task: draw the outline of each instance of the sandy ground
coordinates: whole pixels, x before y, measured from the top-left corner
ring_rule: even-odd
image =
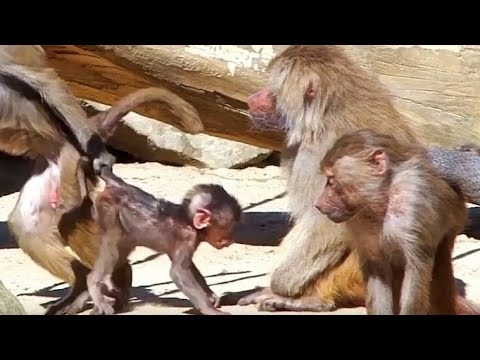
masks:
[[[284,191],[284,182],[277,167],[253,168],[242,170],[205,170],[171,167],[151,163],[147,164],[120,164],[115,166],[115,171],[127,181],[157,196],[161,196],[173,201],[179,201],[184,193],[194,184],[204,182],[220,183],[230,192],[235,195],[246,209],[245,223],[239,231],[236,244],[224,250],[217,250],[202,244],[195,255],[195,262],[214,292],[222,297],[223,309],[233,314],[260,314],[254,306],[242,307],[232,305],[240,295],[256,287],[268,284],[268,273],[275,263],[279,250],[277,244],[287,229],[285,223],[287,207],[286,197],[279,197]],[[13,194],[0,198],[0,272],[5,286],[17,295],[29,314],[42,314],[45,310],[45,305],[66,294],[66,285],[39,267],[24,254],[9,237],[5,222],[19,194]],[[191,304],[172,282],[168,275],[170,262],[166,256],[155,256],[154,252],[144,248],[138,248],[130,257],[133,268],[132,310],[125,314],[192,314]],[[460,284],[464,284],[467,296],[473,300],[480,302],[480,241],[461,235],[457,241],[454,260],[455,274]],[[363,308],[338,310],[332,314],[366,314]],[[89,308],[82,314],[88,314]],[[295,314],[284,312],[280,314]]]

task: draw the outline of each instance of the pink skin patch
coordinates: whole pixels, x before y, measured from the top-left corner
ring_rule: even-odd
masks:
[[[248,97],[247,102],[252,122],[255,128],[262,129],[275,129],[286,130],[284,119],[281,118],[276,108],[276,99],[274,94],[269,89],[263,89]]]
[[[312,81],[310,81],[309,84],[306,94],[306,97],[309,102],[310,102],[314,101],[317,95],[317,93],[316,89],[315,89]]]
[[[49,196],[49,200],[50,206],[54,209],[56,209],[58,202],[58,189],[56,186],[52,186],[50,187]]]
[[[275,108],[275,99],[273,95],[269,90],[263,89],[252,95],[248,97],[247,102],[250,111],[252,115],[263,114],[270,114],[274,112]]]

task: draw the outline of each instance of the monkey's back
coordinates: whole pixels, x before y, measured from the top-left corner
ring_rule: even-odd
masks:
[[[430,159],[441,174],[451,185],[459,188],[465,196],[469,202],[480,206],[480,157],[476,153],[465,151],[460,151],[435,147],[429,150]]]

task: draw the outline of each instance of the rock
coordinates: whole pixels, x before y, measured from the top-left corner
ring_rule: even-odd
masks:
[[[211,168],[236,168],[258,164],[264,160],[272,154],[272,150],[259,148],[251,145],[219,138],[204,134],[191,135],[183,132],[168,124],[151,119],[132,112],[125,117],[108,144],[116,149],[126,152],[143,161],[154,162],[176,165],[188,165]],[[87,105],[99,110],[107,110],[109,106],[89,101],[84,101]]]
[[[26,312],[23,306],[20,302],[4,285],[2,281],[0,281],[0,315],[26,315]]]

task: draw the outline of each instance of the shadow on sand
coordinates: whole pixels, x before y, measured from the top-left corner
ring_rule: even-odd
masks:
[[[179,289],[168,290],[159,295],[152,293],[151,288],[156,286],[173,285],[173,281],[168,281],[142,286],[138,286],[131,289],[131,299],[130,301],[133,306],[141,304],[150,304],[158,306],[188,308],[192,308],[192,304],[189,300],[168,295],[180,294]],[[66,284],[62,282],[60,282],[33,292],[19,294],[18,296],[38,296],[52,298],[54,299],[41,304],[45,308],[62,297],[66,296],[69,290],[68,288],[55,289],[55,288]],[[265,273],[252,274],[252,271],[241,271],[237,272],[223,272],[216,274],[205,276],[205,278],[212,278],[237,275],[234,279],[222,280],[209,284],[214,292],[214,286],[232,283],[248,279],[262,277]],[[255,290],[257,288],[236,293],[227,293],[221,297],[221,305],[235,305],[244,292],[246,294]],[[87,310],[91,308],[91,305],[88,305]]]
[[[278,246],[290,228],[289,214],[285,212],[245,212],[242,223],[237,228],[234,236],[237,243],[256,246]],[[135,287],[131,291],[131,305],[144,304],[153,304],[159,306],[171,307],[190,308],[186,313],[196,313],[190,301],[172,295],[179,293],[178,289],[167,291],[159,295],[154,294],[151,290],[152,287],[160,285],[172,285],[171,281]],[[226,272],[205,276],[209,278],[236,275],[233,279],[215,282],[209,285],[215,292],[215,286],[263,276],[267,274],[259,273],[255,274],[251,271],[243,271],[230,273]],[[52,298],[56,301],[67,294],[68,288],[55,289],[65,283],[60,282],[31,293],[19,294],[21,296],[39,296]],[[468,236],[480,240],[480,208],[470,208],[469,213],[469,222],[464,232]],[[258,290],[257,288],[227,293],[221,297],[221,305],[235,305],[240,298]],[[13,248],[17,246],[9,234],[6,222],[0,222],[0,248]],[[461,296],[465,296],[465,283],[460,279],[455,280]],[[480,251],[480,249],[474,249],[453,257],[454,261]],[[154,259],[159,256],[154,254],[131,264],[137,265]],[[41,305],[47,307],[52,301]]]
[[[0,222],[0,249],[7,249],[18,248],[18,245],[10,235],[10,234],[7,223],[5,222]]]
[[[480,207],[474,207],[468,209],[468,222],[463,232],[466,236],[479,240],[480,240]]]

